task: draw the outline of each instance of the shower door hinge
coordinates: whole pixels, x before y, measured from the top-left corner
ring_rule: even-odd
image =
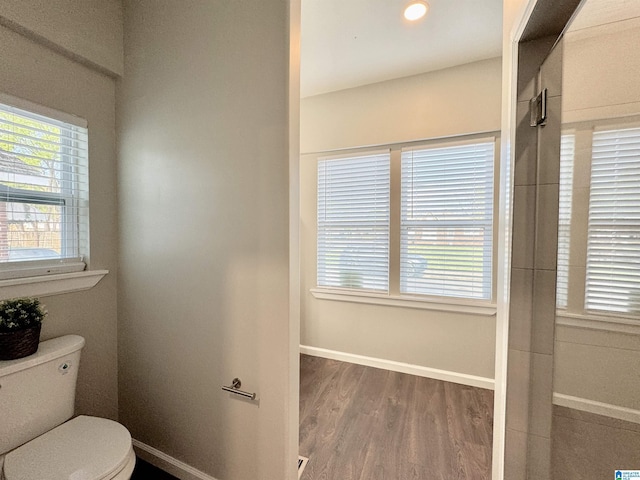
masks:
[[[530,127],[536,127],[544,124],[547,118],[547,90],[545,87],[540,94],[534,97],[530,101]]]

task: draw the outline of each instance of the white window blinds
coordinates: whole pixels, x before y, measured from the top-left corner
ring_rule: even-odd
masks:
[[[593,135],[593,145],[589,210],[587,257],[587,273],[585,307],[588,309],[627,313],[640,311],[640,128],[632,128],[618,130],[596,131]]]
[[[561,138],[560,170],[559,179],[559,208],[558,231],[558,245],[556,301],[557,306],[562,307],[567,307],[568,283],[568,275],[570,244],[570,228],[571,224],[573,177],[575,150],[575,134],[563,134]]]
[[[88,219],[87,129],[79,126],[0,103],[0,262],[6,263],[37,260],[78,258],[86,248]]]
[[[420,294],[483,299],[490,299],[492,295],[492,268],[494,139],[471,144],[432,148],[426,147],[407,149],[402,151],[400,289],[402,293]]]
[[[383,151],[338,158],[321,158],[318,162],[318,198],[317,245],[317,281],[319,286],[370,290],[388,292],[389,251],[390,151]]]

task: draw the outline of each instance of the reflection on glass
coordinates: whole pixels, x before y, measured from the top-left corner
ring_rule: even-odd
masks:
[[[552,477],[582,479],[616,478],[615,471],[640,470],[640,282],[640,53],[635,46],[640,45],[640,2],[621,0],[586,0],[563,39],[562,137],[560,169],[558,248],[553,394]]]

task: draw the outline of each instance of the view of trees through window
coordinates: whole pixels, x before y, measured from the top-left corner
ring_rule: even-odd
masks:
[[[76,135],[76,126],[67,126],[62,122],[54,121],[10,107],[0,106],[0,262],[8,262],[77,256],[77,182],[79,170],[76,159],[86,153],[86,141]]]

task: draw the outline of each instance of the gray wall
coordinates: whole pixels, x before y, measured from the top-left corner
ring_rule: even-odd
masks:
[[[36,39],[40,42],[77,60],[114,75],[121,75],[123,68],[123,42],[122,5],[121,0],[30,0],[26,2],[22,0],[3,0],[0,9],[0,24],[7,25],[19,30],[24,34]]]
[[[87,342],[82,357],[77,395],[77,413],[118,418],[117,383],[117,237],[115,127],[115,85],[113,79],[83,65],[102,62],[98,56],[93,57],[89,50],[100,45],[103,52],[115,61],[121,57],[122,48],[121,41],[105,42],[102,33],[122,31],[120,2],[116,1],[94,2],[102,4],[88,15],[84,0],[37,2],[48,5],[42,10],[34,8],[32,3],[4,1],[0,4],[0,24],[9,24],[12,28],[0,27],[0,61],[0,91],[48,107],[86,118],[89,128],[90,216],[90,252],[88,263],[91,269],[107,269],[111,272],[92,290],[70,294],[47,297],[42,300],[50,313],[43,326],[42,339],[68,334],[83,335]],[[92,32],[92,36],[83,40],[85,48],[75,49],[75,43],[65,45],[64,55],[56,45],[57,40],[77,38],[76,26],[82,22],[84,30]],[[55,11],[59,14],[42,16],[43,12]]]
[[[120,252],[119,302],[120,418],[138,440],[221,480],[280,479],[294,472],[293,450],[287,457],[283,447],[296,425],[289,425],[289,381],[298,382],[292,368],[289,329],[289,193],[288,82],[288,1],[184,2],[125,0],[125,70],[118,89]],[[252,403],[233,398],[219,389],[237,376],[242,379],[244,389],[258,392],[259,402]]]

